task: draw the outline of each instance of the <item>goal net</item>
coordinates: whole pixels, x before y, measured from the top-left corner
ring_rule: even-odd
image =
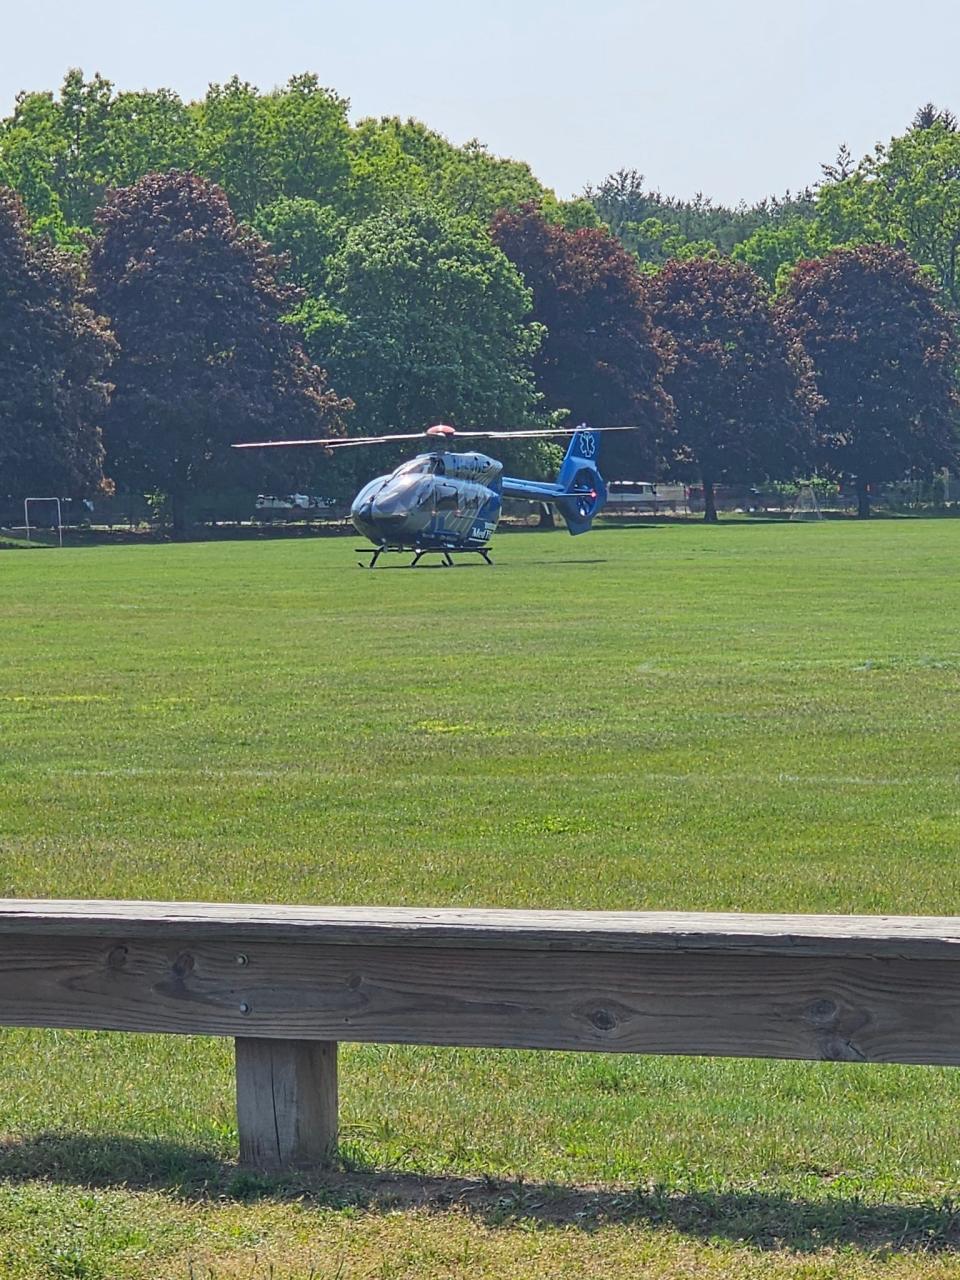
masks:
[[[802,485],[799,490],[794,504],[790,514],[790,521],[817,521],[822,520],[823,516],[815,490],[811,485]]]
[[[24,527],[27,542],[35,541],[50,543],[63,547],[62,507],[60,497],[29,497],[24,500]],[[34,514],[35,523],[31,526],[31,514]]]

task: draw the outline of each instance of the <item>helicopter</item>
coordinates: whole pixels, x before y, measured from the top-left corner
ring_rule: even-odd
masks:
[[[597,465],[601,431],[632,429],[628,427],[564,428],[506,431],[459,431],[448,424],[435,424],[423,432],[365,437],[249,442],[234,444],[236,449],[317,446],[331,454],[335,449],[424,439],[434,447],[365,484],[351,503],[350,517],[355,528],[374,545],[368,567],[373,569],[383,553],[413,553],[412,568],[429,552],[440,553],[444,566],[453,566],[453,553],[472,552],[491,565],[488,543],[500,518],[503,497],[555,505],[572,536],[586,532],[607,498],[607,489]],[[519,439],[547,436],[569,437],[569,444],[555,483],[504,477],[502,463],[480,452],[457,452],[448,447],[456,441],[472,439]]]

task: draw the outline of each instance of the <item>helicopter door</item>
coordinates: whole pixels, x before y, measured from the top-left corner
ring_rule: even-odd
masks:
[[[441,481],[436,484],[434,491],[434,507],[436,513],[456,512],[460,504],[460,494],[458,486],[444,483]]]

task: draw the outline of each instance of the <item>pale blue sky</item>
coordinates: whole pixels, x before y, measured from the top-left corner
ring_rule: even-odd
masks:
[[[185,97],[200,96],[208,82],[237,74],[267,89],[306,69],[352,101],[352,115],[414,115],[459,143],[476,135],[498,153],[526,159],[543,181],[567,197],[619,167],[637,168],[661,191],[689,196],[699,189],[721,201],[749,200],[814,181],[843,140],[858,155],[903,128],[918,105],[930,99],[960,112],[960,8],[955,0],[808,0],[785,6],[773,0],[578,0],[486,0],[466,6],[432,0],[348,0],[338,4],[305,0],[4,0],[0,62],[0,114],[8,114],[18,88],[56,88],[69,65],[101,72],[122,88],[170,86]]]

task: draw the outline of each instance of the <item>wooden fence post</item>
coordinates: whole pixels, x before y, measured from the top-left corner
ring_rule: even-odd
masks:
[[[329,1163],[336,1155],[338,1131],[337,1042],[237,1037],[235,1041],[237,1105],[241,1165],[269,1170]]]

